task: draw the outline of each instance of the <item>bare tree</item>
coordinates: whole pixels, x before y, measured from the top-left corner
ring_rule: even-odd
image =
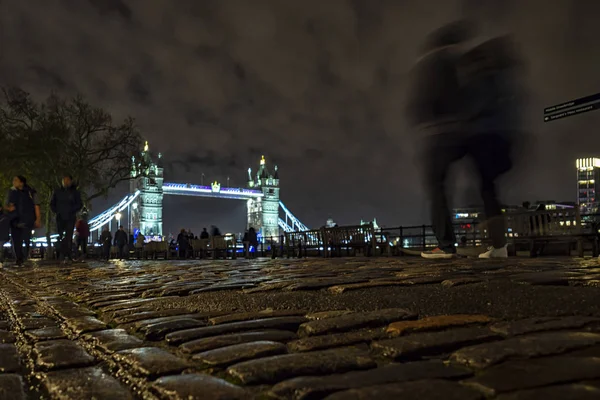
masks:
[[[90,105],[81,96],[65,99],[53,94],[44,103],[36,103],[29,94],[19,89],[4,89],[2,102],[0,104],[0,143],[2,155],[0,159],[0,183],[6,184],[13,174],[26,174],[38,191],[44,203],[42,208],[45,215],[47,231],[50,231],[49,204],[52,191],[58,186],[63,174],[71,174],[81,190],[83,199],[88,205],[91,200],[106,195],[120,183],[131,178],[132,157],[141,161],[142,140],[141,135],[132,118],[127,118],[122,122],[114,123],[112,116],[104,109]]]

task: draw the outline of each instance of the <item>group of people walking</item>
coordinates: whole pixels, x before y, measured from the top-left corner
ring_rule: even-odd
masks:
[[[13,178],[13,186],[9,191],[4,206],[0,206],[0,243],[2,247],[0,262],[4,261],[4,244],[12,238],[12,248],[17,266],[22,266],[29,256],[32,232],[36,229],[41,227],[41,219],[40,200],[37,191],[27,183],[26,177],[20,175]],[[78,222],[77,215],[84,208],[80,193],[73,181],[72,175],[64,175],[61,186],[54,191],[50,203],[50,208],[55,217],[58,239],[56,249],[57,257],[62,261],[73,261],[73,232],[76,231],[78,248],[82,248],[85,254],[89,230],[85,213]]]
[[[456,257],[456,237],[446,194],[446,180],[449,168],[464,157],[471,157],[480,179],[480,192],[484,205],[492,246],[480,258],[504,258],[508,256],[506,244],[506,224],[497,194],[496,182],[500,176],[512,168],[511,148],[518,134],[522,132],[520,113],[523,106],[523,86],[519,84],[520,64],[511,39],[505,36],[488,40],[470,49],[464,49],[476,37],[473,24],[466,21],[460,21],[442,27],[428,37],[413,71],[411,79],[412,89],[409,93],[407,115],[419,137],[419,148],[425,162],[425,181],[431,201],[432,226],[438,242],[437,249],[421,253],[424,258],[444,259]]]

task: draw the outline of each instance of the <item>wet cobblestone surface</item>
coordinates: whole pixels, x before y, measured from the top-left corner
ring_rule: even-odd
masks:
[[[449,262],[431,262],[413,258],[379,259],[355,258],[330,260],[139,261],[78,264],[66,266],[38,263],[32,267],[0,269],[0,399],[336,399],[600,399],[600,263],[594,259],[518,259],[505,261],[457,260]]]

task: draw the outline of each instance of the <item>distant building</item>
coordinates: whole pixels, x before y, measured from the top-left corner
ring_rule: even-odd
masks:
[[[372,222],[366,221],[366,222],[361,220],[360,225],[367,225],[372,223],[373,225],[374,230],[380,230],[380,228],[377,223],[376,218],[374,218]]]
[[[326,228],[332,228],[336,226],[337,225],[332,218],[328,218],[330,219],[327,219],[326,224]]]
[[[260,166],[255,176],[252,176],[252,171],[248,168],[248,188],[262,191],[264,196],[248,200],[248,215],[247,228],[253,227],[262,238],[267,238],[277,241],[279,234],[279,227],[278,223],[279,217],[279,175],[277,165],[271,172],[267,167],[264,155],[260,161]]]
[[[596,195],[599,189],[600,181],[600,158],[584,158],[576,160],[577,176],[577,203],[579,206],[582,214],[596,214],[599,210],[600,201]]]

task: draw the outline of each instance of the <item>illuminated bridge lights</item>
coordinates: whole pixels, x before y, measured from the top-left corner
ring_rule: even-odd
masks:
[[[263,197],[264,195],[261,191],[248,189],[234,188],[222,188],[217,182],[211,186],[207,186],[186,184],[170,183],[163,183],[163,194],[196,195],[210,197],[215,197],[237,199],[251,199]]]
[[[171,183],[165,183],[163,186],[163,193],[173,195],[185,195],[234,199],[241,200],[250,200],[264,197],[263,192],[257,190],[234,188],[221,188],[217,183],[211,186]],[[90,229],[90,231],[97,231],[114,219],[116,215],[129,207],[137,199],[141,192],[139,190],[134,193],[126,196],[119,202],[103,212],[88,221]],[[278,226],[285,232],[306,231],[310,230],[297,219],[280,200],[279,205],[281,209],[285,214],[285,221],[282,217],[278,219]],[[46,238],[44,237],[32,239],[37,243],[46,243]],[[59,236],[55,234],[50,237],[52,241],[56,241]]]

